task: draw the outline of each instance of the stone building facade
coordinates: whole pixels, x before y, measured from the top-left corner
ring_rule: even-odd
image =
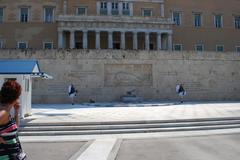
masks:
[[[226,0],[197,0],[199,1],[188,0],[93,0],[19,0],[12,3],[8,0],[0,0],[0,48],[6,48],[10,49],[14,48],[53,49],[51,48],[78,49],[102,49],[153,50],[177,50],[218,51],[222,52],[229,51],[233,52],[240,51],[240,1],[236,0],[232,0],[228,1],[228,5],[225,5]]]

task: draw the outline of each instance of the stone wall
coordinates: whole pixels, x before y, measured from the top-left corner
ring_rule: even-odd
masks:
[[[55,78],[51,80],[34,79],[33,83],[33,103],[69,103],[67,90],[70,83],[73,83],[79,92],[76,98],[77,102],[88,102],[90,98],[96,101],[119,101],[121,96],[127,93],[127,91],[134,90],[136,95],[141,97],[145,100],[153,100],[157,101],[168,100],[177,100],[178,98],[175,92],[175,87],[177,83],[184,83],[187,93],[186,100],[240,100],[240,55],[236,53],[225,53],[205,52],[201,53],[191,52],[138,51],[108,50],[48,50],[50,51],[36,50],[23,51],[15,50],[0,50],[0,59],[38,59],[41,69]]]

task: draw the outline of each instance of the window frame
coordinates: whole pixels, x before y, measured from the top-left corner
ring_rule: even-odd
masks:
[[[204,44],[200,43],[197,44],[196,43],[194,47],[196,52],[203,52],[204,50]],[[201,51],[197,50],[198,45],[199,46],[202,46],[202,50]]]
[[[217,44],[216,47],[216,52],[224,52],[224,45]],[[223,51],[218,51],[218,47],[221,47],[219,46],[223,47]]]
[[[240,44],[239,46],[235,46],[235,51],[238,53],[240,53]],[[238,50],[239,47],[239,52]]]
[[[0,9],[2,9],[2,14],[3,12],[2,17],[2,19],[0,19],[0,24],[3,23],[4,23],[5,19],[5,7],[1,6],[0,5]]]
[[[142,16],[145,17],[152,17],[153,15],[153,9],[151,8],[144,8],[140,9],[142,10]],[[151,11],[150,12],[150,16],[145,16],[144,13],[146,12],[143,12],[147,10]]]
[[[99,8],[100,15],[108,15],[108,6],[107,1],[101,1],[100,4],[100,10]],[[102,8],[102,6],[103,6],[103,7]]]
[[[223,28],[223,15],[221,14],[215,14],[214,17],[214,24],[215,28],[219,29],[222,28]],[[218,27],[216,21],[217,23],[216,19],[217,21],[216,16],[221,16],[221,22],[220,27]]]
[[[30,20],[30,7],[26,6],[20,6],[19,9],[19,22],[22,23],[28,23]],[[20,9],[24,9],[24,8],[28,10],[27,17],[27,21],[22,21],[22,11],[21,13],[22,10]],[[24,19],[25,19],[25,18],[24,17]]]
[[[43,22],[46,23],[54,23],[55,21],[55,7],[53,6],[44,6],[43,9],[43,13],[44,11],[43,16]],[[51,8],[52,10],[52,17],[51,21],[47,21],[46,16],[46,10],[47,8]]]
[[[111,2],[111,15],[119,15],[119,3],[115,1]]]
[[[114,10],[118,10],[119,8],[119,3],[115,1],[111,2],[111,9]]]
[[[182,24],[182,12],[180,11],[172,11],[172,20],[176,26],[181,26]],[[178,13],[179,15],[179,24],[177,24],[174,20],[174,13]]]
[[[130,2],[122,2],[122,9],[125,10],[130,10],[129,3]],[[124,8],[124,6],[125,6],[125,7]]]
[[[80,16],[87,15],[87,13],[88,7],[86,6],[78,6],[76,9],[76,15]],[[79,14],[79,9],[85,9],[85,13],[83,14]]]
[[[20,43],[25,43],[26,44],[26,48],[23,49],[28,49],[28,42],[26,41],[18,41],[17,43],[17,47],[18,49],[22,49],[24,48],[20,48]]]
[[[0,39],[0,49],[3,49],[4,47],[4,40]]]
[[[236,29],[240,29],[240,20],[240,15],[235,15],[234,18],[234,28]],[[239,20],[238,24],[237,26],[236,19],[237,18],[239,18],[238,20]]]
[[[122,2],[122,14],[125,16],[130,16],[130,7],[128,6],[130,6],[129,3],[130,2]]]
[[[45,50],[49,50],[53,49],[53,42],[51,41],[44,41],[43,44],[43,49]],[[47,43],[51,44],[51,48],[49,49],[50,48],[45,48],[45,44],[47,44]]]
[[[194,12],[193,15],[193,24],[195,28],[199,28],[203,26],[202,20],[203,21],[202,17],[202,13]],[[200,23],[197,27],[196,22],[196,15],[199,15],[200,19]]]
[[[102,1],[100,2],[100,9],[107,9],[108,6],[107,6],[107,1]],[[102,5],[103,4],[103,5]],[[105,4],[106,4],[106,5]],[[103,6],[103,7],[102,7]],[[106,7],[105,7],[106,6]]]
[[[183,44],[177,43],[175,44],[173,44],[173,50],[176,51],[180,52],[183,51]],[[175,46],[179,45],[180,46],[180,50],[176,50],[175,47]]]

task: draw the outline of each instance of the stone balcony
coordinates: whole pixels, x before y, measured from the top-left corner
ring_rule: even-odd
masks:
[[[116,28],[114,27],[125,28],[127,27],[132,28],[139,27],[139,25],[144,28],[166,28],[170,29],[173,22],[171,18],[151,17],[142,17],[122,16],[102,16],[104,15],[98,16],[88,16],[68,15],[60,15],[56,18],[59,23],[58,27],[78,27],[82,25],[84,25],[84,27],[92,27],[92,25],[95,27],[106,27],[110,26]]]

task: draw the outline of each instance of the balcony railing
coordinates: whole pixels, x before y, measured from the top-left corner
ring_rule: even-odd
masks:
[[[122,11],[123,15],[128,15],[129,17],[130,13],[130,10],[124,10]]]
[[[119,15],[119,11],[116,9],[112,10],[111,11],[112,15]]]
[[[62,22],[110,22],[115,23],[113,22],[120,23],[137,23],[154,24],[173,24],[173,22],[171,18],[150,17],[141,17],[123,16],[119,16],[121,15],[115,16],[108,16],[104,15],[96,16],[78,15],[60,15],[57,17],[57,21]]]
[[[107,9],[100,9],[100,15],[107,15]]]

